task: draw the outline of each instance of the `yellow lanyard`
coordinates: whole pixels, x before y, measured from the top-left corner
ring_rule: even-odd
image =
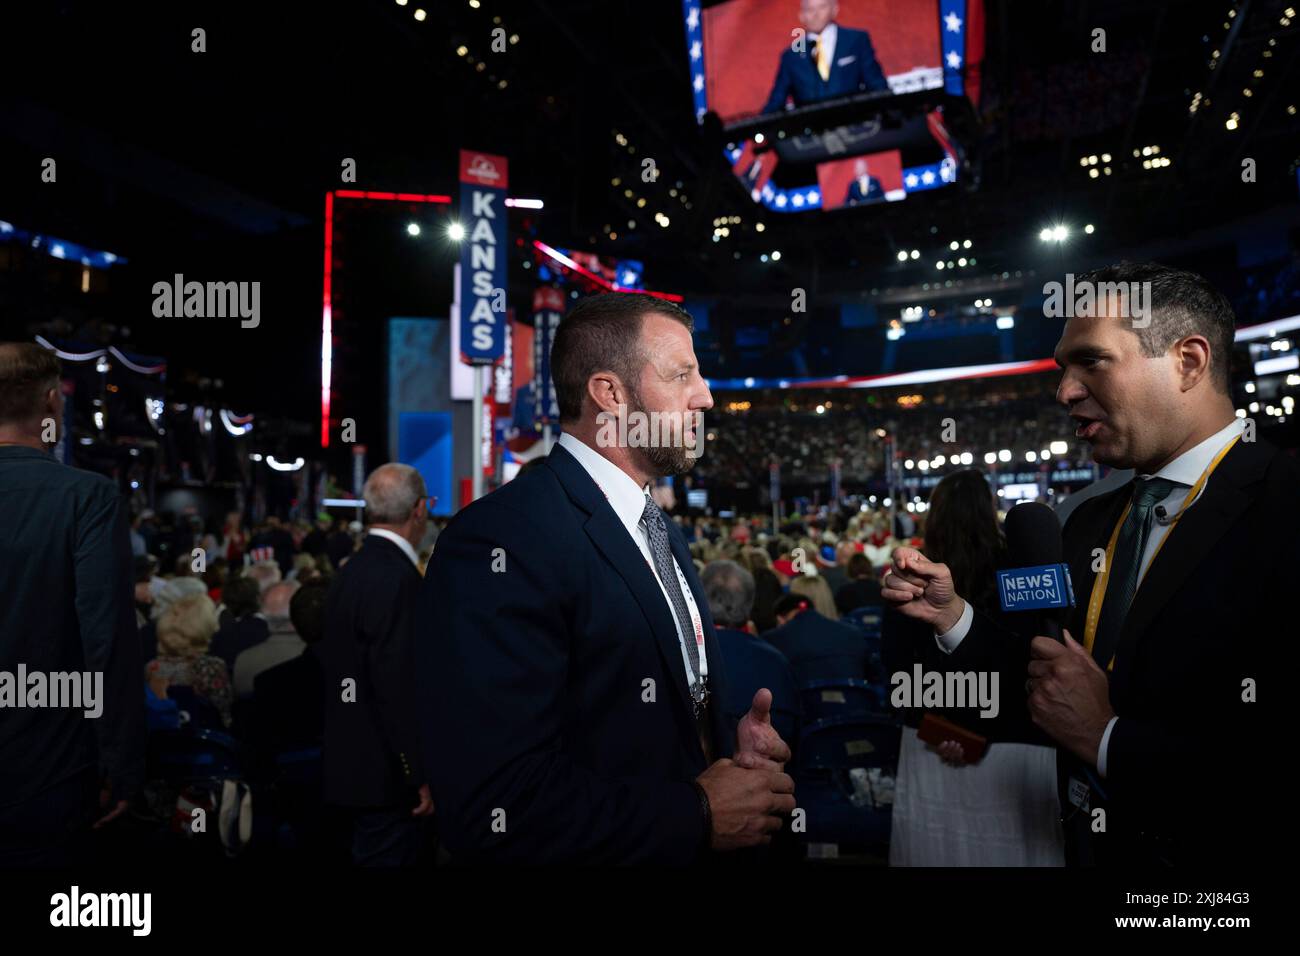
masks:
[[[1119,533],[1132,507],[1132,500],[1130,499],[1113,530],[1106,549],[1104,566],[1092,590],[1085,621],[1084,647],[1091,655]],[[1179,510],[1170,521],[1168,529],[1158,545],[1147,568],[1149,570],[1160,550],[1172,534],[1178,522],[1196,498],[1212,473],[1240,436],[1236,436],[1218,453],[1192,487]],[[1114,656],[1107,665],[1108,670],[1113,669],[1114,661]],[[1139,585],[1144,574],[1139,577]]]

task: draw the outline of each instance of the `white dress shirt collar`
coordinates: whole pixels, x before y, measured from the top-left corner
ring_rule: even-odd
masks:
[[[1189,487],[1194,485],[1219,452],[1235,437],[1244,431],[1244,419],[1234,418],[1232,422],[1167,464],[1157,472],[1155,476],[1168,479]],[[1152,477],[1148,475],[1141,475],[1142,478]]]
[[[645,506],[646,490],[638,486],[634,479],[590,446],[566,432],[561,434],[558,444],[575,457],[604,494],[620,520],[635,538]]]
[[[419,569],[419,556],[409,541],[396,533],[384,528],[370,528],[368,533],[391,541],[399,547],[417,569]]]
[[[831,21],[819,34],[811,35],[815,42],[826,44],[828,50],[833,52],[837,36],[837,27],[835,23]]]

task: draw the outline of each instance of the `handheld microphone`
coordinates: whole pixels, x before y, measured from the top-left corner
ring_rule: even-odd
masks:
[[[1030,622],[1034,627],[1033,634],[1045,634],[1063,643],[1060,608],[1073,607],[1075,603],[1068,565],[1064,563],[1060,521],[1051,507],[1037,502],[1026,502],[1013,507],[1006,516],[1004,527],[1010,558],[1015,568],[997,572],[999,599],[1003,611],[1027,611],[1036,613]]]

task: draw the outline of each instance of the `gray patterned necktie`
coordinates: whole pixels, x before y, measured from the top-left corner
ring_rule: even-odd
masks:
[[[699,676],[699,655],[692,622],[680,584],[669,542],[667,529],[661,510],[647,494],[642,519],[647,529],[651,555],[661,583],[669,598],[673,612],[684,636],[692,671],[695,676],[696,685],[691,688],[692,697],[698,702],[704,695]]]

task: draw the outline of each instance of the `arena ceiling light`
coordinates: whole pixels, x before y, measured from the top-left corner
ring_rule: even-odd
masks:
[[[1063,242],[1067,240],[1069,235],[1068,227],[1062,224],[1058,224],[1051,227],[1045,227],[1040,231],[1039,236],[1040,240],[1047,242]]]
[[[465,236],[465,228],[460,222],[452,222],[447,229],[447,238],[454,242],[459,242],[463,240]]]

